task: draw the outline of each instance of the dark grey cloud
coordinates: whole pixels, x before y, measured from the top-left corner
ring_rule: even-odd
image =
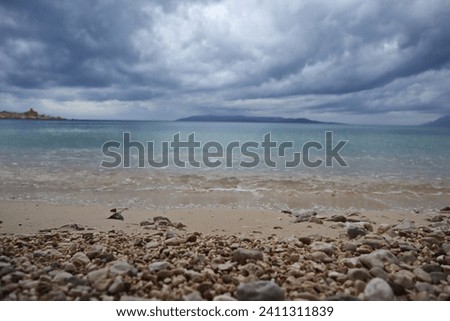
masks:
[[[314,118],[361,122],[367,114],[376,122],[392,114],[399,118],[398,123],[413,123],[450,113],[450,2],[443,0],[385,1],[290,1],[282,5],[273,1],[98,1],[38,1],[1,1],[0,9],[0,108],[20,110],[31,104],[40,106],[43,111],[70,117],[104,117],[105,113],[112,118],[145,118],[169,119],[197,113],[237,113],[259,115],[310,116]]]
[[[63,3],[51,1],[10,1],[3,5],[2,15],[11,18],[12,23],[0,29],[2,35],[1,44],[4,53],[10,60],[12,64],[8,66],[5,80],[8,85],[28,88],[60,86],[67,87],[104,87],[116,83],[121,83],[126,75],[126,66],[135,59],[135,55],[131,49],[127,36],[127,28],[132,27],[129,23],[121,25],[121,21],[133,21],[133,13],[127,14],[111,6],[100,5],[94,6],[89,2],[67,2]]]

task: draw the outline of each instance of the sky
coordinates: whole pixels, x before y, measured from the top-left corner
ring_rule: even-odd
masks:
[[[79,119],[106,119],[171,120],[182,117],[205,114],[262,116],[305,117],[317,120],[362,124],[390,124],[411,125],[423,123],[450,114],[450,0],[398,0],[394,1],[342,0],[256,1],[252,0],[186,1],[112,1],[1,0],[0,5],[0,110],[24,111],[32,107],[41,113]]]

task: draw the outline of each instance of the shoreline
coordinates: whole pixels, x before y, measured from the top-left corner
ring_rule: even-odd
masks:
[[[448,179],[432,181],[408,180],[343,176],[332,177],[300,173],[286,173],[223,171],[214,172],[180,171],[174,170],[162,171],[139,169],[102,171],[95,167],[64,167],[52,166],[54,154],[49,154],[46,161],[38,161],[28,166],[19,162],[10,164],[0,162],[0,179],[1,201],[16,200],[78,205],[89,204],[101,204],[107,206],[122,206],[132,208],[146,208],[159,211],[169,208],[207,207],[242,208],[263,208],[270,211],[280,211],[287,208],[295,210],[313,209],[317,211],[376,210],[432,211],[447,206],[446,201],[450,195],[450,183]],[[69,154],[69,159],[76,159],[80,154]],[[9,157],[20,157],[17,153],[11,152]]]

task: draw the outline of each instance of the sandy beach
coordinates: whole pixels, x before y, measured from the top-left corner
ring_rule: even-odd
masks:
[[[118,230],[127,233],[143,233],[143,228],[139,223],[157,216],[164,216],[175,222],[179,222],[184,224],[183,232],[190,233],[197,232],[206,234],[223,235],[251,235],[256,238],[266,238],[272,235],[280,237],[319,235],[325,237],[337,238],[345,234],[345,226],[328,220],[334,216],[360,213],[360,219],[368,221],[376,228],[382,224],[396,224],[405,219],[413,221],[421,227],[437,212],[432,210],[422,213],[416,213],[404,210],[367,210],[362,213],[358,211],[346,211],[330,210],[317,213],[316,217],[320,223],[307,221],[300,223],[294,223],[296,216],[309,211],[293,211],[286,209],[290,214],[262,209],[242,209],[219,207],[215,208],[207,207],[165,210],[148,210],[132,208],[117,208],[124,215],[124,220],[106,219],[112,214],[111,207],[96,205],[61,205],[30,201],[0,201],[0,212],[2,223],[0,227],[1,234],[37,233],[42,230],[53,230],[69,224],[78,224],[87,229],[106,232],[110,230]]]
[[[278,212],[259,209],[213,208],[194,208],[157,211],[131,208],[113,208],[97,205],[59,205],[29,201],[0,201],[0,208],[0,297],[5,300],[266,300],[448,300],[450,296],[450,212],[433,210],[422,212],[386,210],[356,211],[292,211],[288,209]],[[107,218],[114,214],[121,214],[120,220]]]

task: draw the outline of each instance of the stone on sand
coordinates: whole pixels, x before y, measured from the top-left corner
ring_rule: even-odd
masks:
[[[255,250],[246,249],[242,248],[237,248],[233,253],[233,261],[237,262],[242,265],[246,263],[250,260],[254,260],[255,261],[259,260],[263,260],[263,255],[261,251]]]

